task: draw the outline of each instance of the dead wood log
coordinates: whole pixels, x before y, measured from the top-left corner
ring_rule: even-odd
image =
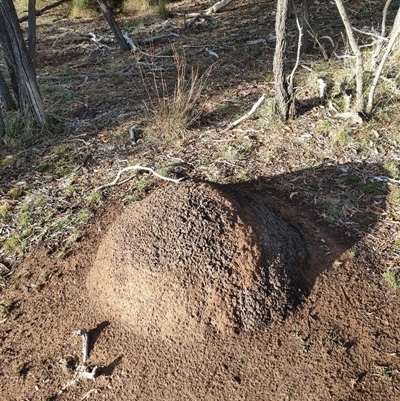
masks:
[[[206,10],[205,13],[207,15],[214,13],[215,13],[224,7],[232,1],[233,0],[222,0],[218,2],[211,7]]]

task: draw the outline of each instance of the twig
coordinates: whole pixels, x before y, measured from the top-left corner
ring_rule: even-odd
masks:
[[[88,356],[88,334],[86,330],[85,328],[81,329],[72,333],[73,335],[78,336],[82,336],[82,352],[83,356],[82,360],[82,364],[85,364],[87,360]]]
[[[265,99],[266,95],[267,94],[263,94],[257,101],[253,106],[249,112],[248,112],[243,116],[229,125],[226,129],[225,129],[220,133],[224,133],[230,130],[241,123],[243,121],[251,116]]]
[[[72,335],[78,336],[82,336],[82,364],[78,365],[75,371],[74,377],[65,384],[57,394],[55,397],[56,398],[60,397],[65,390],[69,387],[75,384],[82,379],[89,379],[93,380],[96,378],[98,366],[94,366],[91,371],[86,365],[86,363],[88,356],[88,335],[87,330],[83,328],[72,333]]]
[[[113,48],[105,44],[101,43],[101,41],[103,38],[104,37],[100,37],[98,38],[94,33],[90,32],[86,35],[86,37],[87,39],[96,44],[99,48],[100,49],[115,50],[115,48]]]
[[[171,32],[164,35],[156,36],[143,39],[137,41],[138,44],[142,44],[143,45],[149,43],[153,43],[158,41],[162,41],[169,38],[173,38],[180,39],[180,35],[179,35],[175,33]]]
[[[183,178],[178,179],[174,179],[162,176],[152,169],[147,167],[145,167],[138,165],[134,165],[136,166],[132,166],[126,167],[120,170],[117,174],[116,178],[111,183],[105,184],[101,186],[96,188],[95,191],[99,191],[106,188],[114,186],[117,184],[122,174],[125,172],[133,170],[143,170],[147,171],[151,173],[155,176],[163,180],[164,180],[176,183],[176,184],[183,180]]]
[[[378,34],[373,32],[368,32],[358,29],[354,27],[353,28],[354,31],[367,36],[371,36],[382,41],[383,41],[387,42],[389,39]]]
[[[210,55],[218,59],[219,59],[219,55],[215,52],[207,48],[205,48],[205,51]]]

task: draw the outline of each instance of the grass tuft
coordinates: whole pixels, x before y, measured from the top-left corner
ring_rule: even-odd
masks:
[[[388,270],[382,274],[382,276],[388,285],[392,290],[396,292],[399,290],[400,290],[400,277],[399,273],[393,270]]]
[[[197,69],[193,68],[188,68],[185,57],[180,55],[173,48],[173,57],[176,74],[172,89],[163,74],[159,79],[155,73],[153,73],[151,83],[142,73],[142,79],[145,86],[151,111],[153,115],[152,122],[146,133],[161,138],[170,143],[185,139],[189,129],[199,118],[204,110],[201,101],[202,93],[205,87],[207,73],[200,76]]]

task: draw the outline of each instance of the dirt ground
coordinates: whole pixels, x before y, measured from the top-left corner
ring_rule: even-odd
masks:
[[[55,10],[38,20],[38,78],[48,111],[60,121],[56,133],[33,145],[10,140],[1,148],[0,185],[1,204],[0,263],[0,400],[8,400],[297,400],[378,401],[400,399],[399,293],[391,287],[383,274],[399,270],[400,208],[398,183],[387,179],[389,162],[399,165],[400,120],[395,97],[381,99],[381,108],[370,121],[358,126],[332,119],[332,111],[327,105],[308,102],[317,96],[318,88],[306,85],[320,73],[334,85],[336,81],[330,70],[341,71],[343,61],[334,59],[324,63],[318,49],[308,55],[299,78],[299,96],[305,105],[297,119],[284,125],[272,118],[267,101],[254,116],[232,130],[221,131],[245,113],[264,92],[271,101],[274,95],[271,74],[273,43],[266,39],[273,30],[274,3],[235,1],[216,15],[184,30],[183,12],[201,10],[204,6],[182,1],[170,5],[174,17],[162,22],[151,14],[118,17],[119,22],[147,52],[170,55],[171,41],[185,52],[188,65],[198,64],[202,72],[215,63],[202,96],[205,104],[201,117],[184,138],[169,138],[161,130],[150,134],[144,116],[151,106],[145,83],[135,69],[138,60],[153,68],[162,67],[168,84],[174,80],[170,59],[150,59],[99,47],[84,37],[90,31],[102,36],[109,47],[116,46],[103,19],[65,19],[65,10]],[[123,183],[100,191],[102,196],[94,197],[95,189],[113,180],[120,168],[139,163],[174,177],[210,181],[248,191],[264,201],[300,233],[306,246],[309,266],[303,273],[309,295],[282,321],[271,321],[267,326],[241,331],[207,330],[207,335],[163,336],[133,328],[101,305],[86,280],[96,260],[97,252],[113,223],[127,210],[172,185],[140,172]],[[88,331],[89,349],[88,368],[98,367],[95,380],[83,379],[71,383],[82,360],[81,338],[71,333],[84,327]],[[341,26],[332,19],[333,5],[313,5],[312,14],[317,22],[333,30]],[[355,4],[351,12],[362,14],[366,25],[379,21],[376,3]],[[144,39],[173,32],[181,36],[148,45]],[[130,126],[138,126],[139,138],[133,145],[128,134]],[[247,43],[261,38],[266,40],[253,45]],[[218,53],[218,61],[205,48]],[[10,238],[19,238],[13,248]],[[20,233],[31,228],[26,238]]]

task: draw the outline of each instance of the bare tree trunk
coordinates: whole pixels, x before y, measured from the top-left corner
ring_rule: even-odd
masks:
[[[3,117],[1,107],[0,108],[0,138],[4,137],[5,135],[5,129]]]
[[[28,0],[28,50],[32,67],[35,71],[36,64],[36,60],[35,62],[36,56],[36,0]]]
[[[15,70],[16,70],[16,64],[12,47],[11,41],[2,19],[2,15],[0,12],[0,45],[3,51],[4,58],[7,66],[11,84],[12,91],[13,91],[18,104],[18,107],[21,108],[18,86],[17,78]]]
[[[11,65],[12,70],[9,75],[15,74],[18,91],[18,101],[21,112],[30,111],[39,123],[39,124],[44,125],[46,121],[46,117],[43,103],[41,98],[34,71],[32,65],[29,60],[28,52],[26,47],[18,20],[16,11],[12,0],[0,0],[0,42],[5,54],[6,59]]]
[[[120,29],[112,14],[112,13],[105,0],[97,0],[98,3],[104,16],[108,22],[122,51],[126,51],[130,50],[130,48],[122,34]]]
[[[309,15],[310,7],[310,0],[302,0],[302,4],[301,27],[302,35],[301,45],[302,53],[307,53],[309,49],[310,33],[309,35],[310,23],[310,19]]]
[[[4,109],[7,110],[16,110],[17,108],[15,103],[11,95],[8,87],[6,83],[5,79],[3,75],[0,70],[0,97],[3,104]]]
[[[389,56],[393,49],[400,34],[400,7],[397,12],[396,16],[390,36],[389,42],[387,45],[386,50],[383,56],[376,72],[370,89],[366,111],[367,114],[371,113],[373,108],[373,101],[375,90],[377,85],[384,66]]]
[[[342,0],[335,0],[336,4],[345,27],[347,36],[351,47],[354,54],[356,58],[356,72],[355,70],[356,78],[356,111],[362,113],[364,112],[364,103],[363,84],[364,68],[362,54],[360,49],[356,41],[352,27]]]
[[[290,97],[288,91],[288,87],[284,70],[285,64],[286,36],[286,21],[288,13],[288,0],[277,0],[277,8],[275,25],[276,37],[276,46],[274,54],[273,67],[277,104],[279,113],[284,120],[287,120],[289,115],[289,108]]]

